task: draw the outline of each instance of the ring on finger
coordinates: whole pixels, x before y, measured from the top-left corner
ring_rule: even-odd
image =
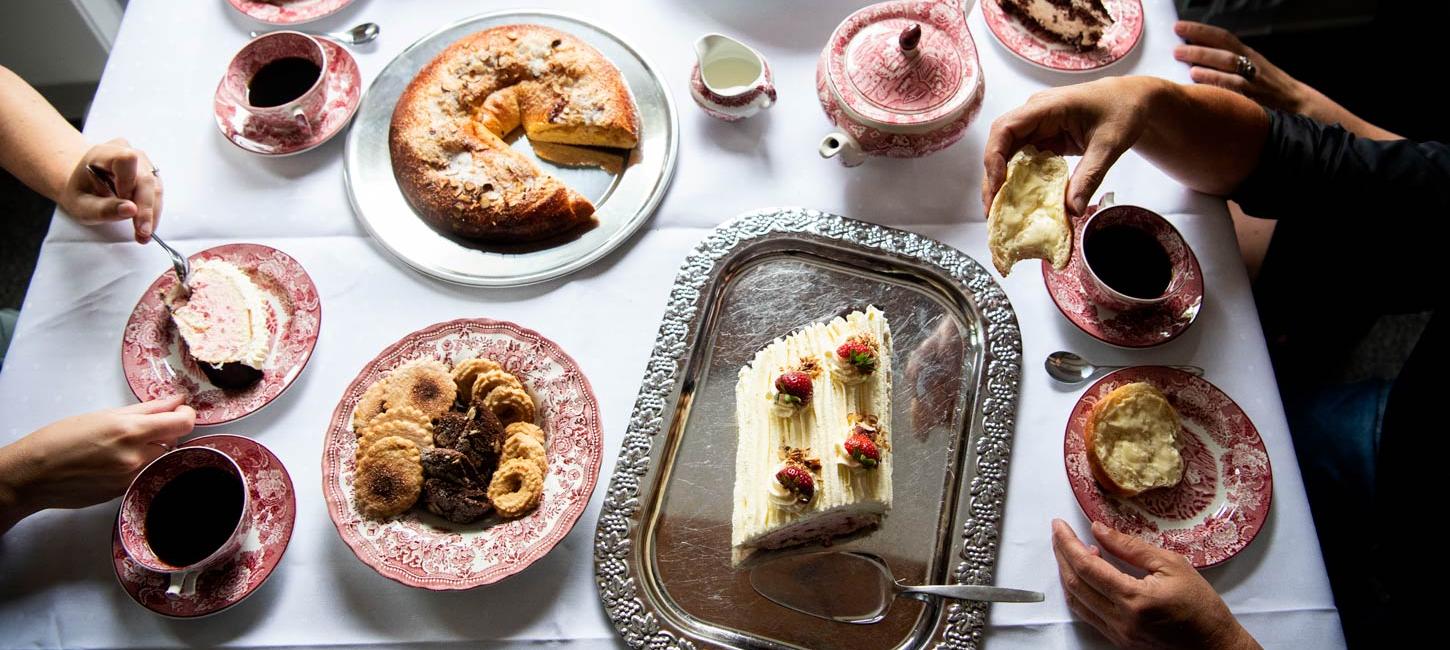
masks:
[[[1256,78],[1257,72],[1257,66],[1246,56],[1242,55],[1238,55],[1235,60],[1235,73],[1247,80],[1252,81]]]
[[[155,166],[152,166],[151,170],[151,174],[156,177],[159,178],[159,168]]]

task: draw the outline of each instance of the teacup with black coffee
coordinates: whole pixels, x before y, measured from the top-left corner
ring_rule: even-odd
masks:
[[[163,455],[142,470],[123,497],[118,525],[123,548],[131,559],[144,568],[171,576],[167,597],[187,596],[194,592],[197,577],[202,571],[236,556],[250,527],[250,500],[245,476],[232,457],[218,450],[200,446],[180,448]]]
[[[1090,300],[1099,305],[1120,311],[1155,307],[1163,304],[1181,282],[1186,256],[1183,249],[1187,245],[1175,228],[1163,217],[1147,209],[1129,205],[1109,205],[1098,210],[1084,224],[1079,242],[1082,258],[1083,286]]]
[[[294,31],[280,31],[261,35],[249,42],[232,58],[217,95],[236,106],[239,111],[247,116],[250,126],[282,132],[297,131],[311,135],[313,127],[319,124],[326,99],[326,72],[329,63],[326,49],[312,36]]]

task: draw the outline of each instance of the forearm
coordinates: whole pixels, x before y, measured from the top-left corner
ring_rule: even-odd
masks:
[[[52,200],[57,200],[71,173],[88,148],[83,136],[64,119],[43,97],[21,78],[8,69],[0,65],[0,165],[32,189]]]
[[[24,497],[23,489],[25,469],[23,441],[0,447],[0,535],[4,534],[18,522],[37,511]]]
[[[1269,130],[1269,118],[1258,104],[1236,93],[1210,86],[1187,86],[1155,80],[1148,102],[1149,121],[1133,148],[1161,169],[1192,189],[1209,194],[1226,195],[1233,191],[1256,167]]]
[[[1352,133],[1361,137],[1376,140],[1402,140],[1402,136],[1381,128],[1361,118],[1313,88],[1304,85],[1303,96],[1297,111],[1308,117],[1325,124],[1339,124]]]

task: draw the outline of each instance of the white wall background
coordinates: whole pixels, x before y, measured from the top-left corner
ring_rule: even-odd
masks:
[[[39,89],[68,117],[77,118],[82,116],[103,70],[112,42],[119,27],[124,6],[122,0],[0,0],[0,64],[11,69]]]

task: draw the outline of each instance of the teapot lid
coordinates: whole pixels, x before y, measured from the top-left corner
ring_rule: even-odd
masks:
[[[954,118],[980,88],[980,65],[961,9],[953,3],[901,1],[866,6],[846,18],[834,31],[827,53],[827,80],[843,108],[866,121],[889,127],[925,126],[944,118]]]

